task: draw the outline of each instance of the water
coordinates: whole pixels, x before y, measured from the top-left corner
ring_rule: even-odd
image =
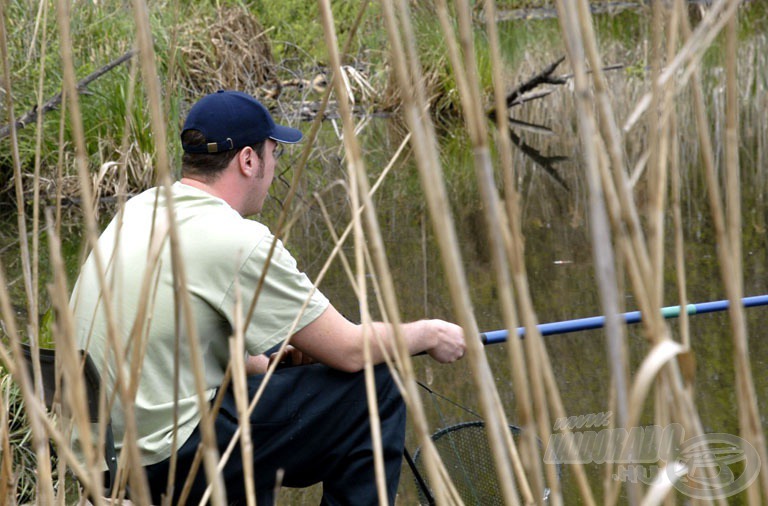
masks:
[[[555,95],[515,112],[518,119],[547,125],[556,133],[548,137],[517,132],[527,144],[546,157],[568,156],[548,168],[519,150],[515,152],[518,188],[521,194],[528,275],[536,314],[541,323],[602,314],[593,267],[587,208],[587,192],[570,92],[562,88]],[[413,190],[415,169],[405,164],[383,190],[378,209],[404,318],[451,317],[452,310],[432,231],[424,227],[424,201]],[[744,41],[740,51],[741,137],[740,141],[743,268],[744,295],[766,294],[766,210],[765,197],[766,93],[765,37],[758,33]],[[444,132],[440,146],[464,263],[470,281],[475,314],[482,331],[502,328],[497,291],[487,246],[489,242],[463,128],[459,125]],[[684,93],[679,99],[681,198],[685,252],[686,289],[689,303],[726,299],[716,252],[714,232],[688,97]],[[695,358],[694,386],[696,403],[706,433],[739,434],[731,325],[725,312],[690,317],[690,335]],[[597,330],[545,338],[568,416],[609,412],[610,368],[603,331]],[[479,409],[468,363],[441,366],[416,358],[419,379],[464,408],[424,393],[425,405],[435,429],[474,419]],[[765,428],[768,381],[765,373],[768,350],[763,334],[767,308],[754,308],[746,311],[752,373],[762,420]],[[709,55],[713,63],[702,71],[718,165],[722,166],[724,119],[724,73],[716,56]],[[510,423],[516,423],[515,404],[508,356],[504,344],[485,349]],[[645,79],[623,70],[608,74],[619,124],[627,117]],[[678,305],[672,238],[672,217],[667,213],[664,305]],[[326,281],[325,289],[350,317],[356,316],[356,301],[340,275]],[[640,327],[629,328],[631,375],[650,349]],[[642,126],[626,137],[627,164],[632,169],[647,145]],[[400,136],[387,136],[384,132],[365,133],[385,153],[392,153]],[[586,468],[599,501],[605,465],[590,464]],[[636,61],[640,50],[623,49],[604,58],[606,63]],[[566,503],[573,504],[576,491],[567,465],[563,468]],[[633,194],[642,213],[649,191],[641,176]],[[620,303],[628,312],[638,307],[628,289]],[[654,423],[650,401],[640,422],[644,427]],[[678,322],[669,321],[672,337],[680,340]],[[374,156],[368,167],[383,165]]]
[[[559,321],[602,314],[592,261],[583,170],[577,155],[557,164],[558,178],[518,153],[519,182],[522,199],[527,271],[533,300],[539,322]],[[452,318],[453,312],[432,229],[426,223],[425,206],[415,187],[415,168],[406,163],[385,185],[376,200],[385,241],[404,319],[427,317]],[[495,280],[490,261],[482,205],[474,187],[471,164],[465,141],[454,147],[458,127],[443,139],[445,171],[451,175],[450,194],[465,268],[470,282],[474,311],[481,330],[503,329]],[[697,404],[706,433],[739,434],[730,322],[725,312],[690,317],[690,336],[696,359],[694,384]],[[544,338],[568,416],[609,412],[610,367],[603,331],[595,330]],[[705,187],[696,158],[690,157],[683,165],[683,214],[686,287],[689,303],[726,299],[716,255],[713,228]],[[743,263],[744,295],[768,294],[766,271],[768,250],[765,237],[765,179],[761,158],[755,159],[747,145],[742,152]],[[424,402],[435,431],[454,424],[477,419],[480,409],[468,362],[443,367],[423,357],[415,359],[419,379],[448,400],[424,392]],[[768,350],[762,331],[767,308],[747,309],[751,366],[764,424],[768,395],[768,382],[765,373]],[[485,347],[509,421],[516,424],[515,401],[506,344]],[[352,320],[358,317],[357,301],[338,265],[321,287]],[[664,305],[678,305],[672,243],[672,217],[665,220],[667,244]],[[650,348],[640,326],[628,328],[633,373]],[[562,137],[547,140],[548,155],[579,152],[572,140]],[[396,146],[401,137],[390,138],[385,125],[367,134],[374,144]],[[590,464],[586,469],[599,499],[604,465]],[[576,491],[567,464],[562,471],[566,498],[575,497]],[[629,290],[620,303],[627,312],[638,308]],[[654,424],[650,403],[640,423],[644,426]],[[319,244],[313,234],[301,249],[307,253]],[[668,321],[674,338],[680,339],[677,321]],[[410,434],[409,439],[412,450],[417,445]],[[300,256],[314,266],[312,257]],[[407,477],[403,486],[413,486]]]

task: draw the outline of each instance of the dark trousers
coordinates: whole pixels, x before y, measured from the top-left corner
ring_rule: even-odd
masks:
[[[254,467],[254,480],[259,506],[273,505],[276,474],[281,469],[284,473],[282,485],[288,487],[304,487],[323,482],[323,505],[362,505],[378,503],[374,467],[374,460],[365,387],[364,373],[344,373],[319,364],[307,366],[278,369],[270,380],[250,419]],[[375,372],[388,497],[392,505],[397,490],[403,454],[405,425],[405,406],[386,366],[382,364],[375,368]],[[239,440],[223,472],[228,504],[245,504],[246,496],[242,457]],[[215,425],[215,429],[219,451],[224,451],[238,427],[235,399],[231,387],[225,394]],[[199,426],[179,450],[174,495],[177,502],[201,439]],[[158,505],[167,488],[169,460],[145,467],[154,503]],[[186,504],[198,504],[207,484],[202,464]],[[249,399],[255,394],[264,376],[248,377]]]

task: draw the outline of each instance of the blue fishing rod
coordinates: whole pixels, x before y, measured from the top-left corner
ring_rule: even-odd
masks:
[[[487,446],[487,436],[484,423],[480,415],[459,404],[436,393],[423,383],[417,383],[432,396],[436,396],[472,414],[479,420],[454,424],[439,430],[430,436],[441,456],[452,464],[448,470],[460,495],[477,503],[479,491],[491,497],[488,487],[490,483],[498,499],[498,484],[489,480],[484,470],[494,466]],[[604,315],[537,325],[539,332],[545,336],[602,328],[606,324]],[[722,300],[681,306],[664,307],[659,310],[665,319],[677,318],[684,313],[690,315],[701,314],[728,310],[729,301]],[[425,470],[419,449],[411,456],[406,448],[403,454],[417,481],[420,504],[435,504],[434,496],[424,475]],[[509,333],[506,329],[481,333],[482,344],[494,344],[504,342],[508,339]],[[768,305],[768,295],[761,295],[741,299],[745,308]],[[620,317],[627,325],[642,322],[642,315],[640,311],[620,313]],[[513,438],[518,437],[522,429],[511,424],[509,427]],[[516,329],[517,335],[521,338],[525,336],[524,326]],[[545,502],[550,493],[548,487],[542,493]],[[464,462],[462,458],[471,456],[471,461]]]
[[[605,325],[605,315],[585,318],[540,324],[537,327],[542,336],[554,335],[601,328]],[[660,308],[661,315],[666,319],[678,318],[683,313],[690,315],[702,314],[727,310],[729,306],[729,300],[722,300],[695,304],[689,304],[685,306],[671,306]],[[509,330],[496,330],[482,333],[480,337],[484,344],[494,344],[504,342],[508,339]],[[768,294],[743,298],[742,303],[745,308],[768,305]],[[640,311],[633,311],[619,314],[620,318],[627,324],[634,324],[642,321],[642,315]],[[516,329],[517,337],[523,338],[525,334],[525,327],[520,327]]]

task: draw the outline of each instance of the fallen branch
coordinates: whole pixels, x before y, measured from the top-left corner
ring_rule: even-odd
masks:
[[[77,83],[77,89],[79,93],[85,92],[88,85],[100,77],[128,60],[134,56],[137,51],[131,50],[118,58],[87,76]],[[39,111],[44,114],[58,107],[62,100],[62,93],[60,92],[46,102],[39,109],[37,104],[27,113],[15,122],[15,128],[20,129],[35,120]],[[0,140],[9,136],[11,131],[11,124],[0,127]]]
[[[518,105],[529,100],[522,97],[526,92],[530,91],[543,84],[565,84],[567,80],[557,77],[553,77],[552,75],[557,66],[565,60],[565,57],[561,57],[560,59],[546,67],[543,71],[523,83],[507,95],[506,102],[507,110],[513,106]],[[496,122],[496,110],[494,106],[488,111],[487,116]],[[540,95],[535,98],[540,98],[545,95]]]
[[[510,107],[520,105],[526,102],[536,100],[544,97],[552,93],[555,90],[549,89],[544,91],[522,95],[518,95],[509,106]]]
[[[525,94],[544,84],[559,85],[563,85],[573,78],[573,74],[566,74],[557,76],[553,74],[556,69],[566,58],[561,56],[561,58],[547,66],[540,72],[519,86],[507,95],[506,101],[506,105],[508,109],[530,101],[542,98],[550,94],[553,90],[545,90],[537,93]],[[614,64],[602,68],[603,71],[617,70],[624,68],[624,64]],[[488,111],[488,117],[495,120],[497,111],[493,108]]]
[[[562,57],[551,64],[538,74],[534,76],[507,95],[506,103],[508,108],[515,104],[518,98],[528,91],[530,91],[543,84],[548,84],[561,85],[566,84],[567,80],[561,77],[557,77],[552,75],[555,70],[566,58]]]

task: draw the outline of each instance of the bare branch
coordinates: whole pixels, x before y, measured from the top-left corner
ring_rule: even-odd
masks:
[[[89,84],[108,72],[127,61],[136,54],[136,50],[131,50],[87,76],[77,83],[77,89],[79,93],[83,93]],[[38,105],[35,105],[32,109],[16,121],[15,126],[17,130],[34,121],[38,113]],[[58,107],[62,100],[62,93],[59,92],[41,106],[42,115]],[[0,139],[6,138],[10,135],[11,125],[4,125],[0,130]]]

